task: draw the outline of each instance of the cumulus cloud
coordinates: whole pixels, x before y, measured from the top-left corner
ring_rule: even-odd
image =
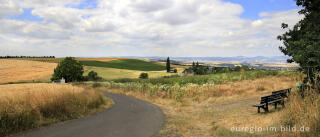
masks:
[[[0,38],[6,45],[10,45],[10,50],[8,54],[12,53],[16,47],[30,49],[29,53],[41,53],[50,55],[63,56],[121,56],[130,55],[151,56],[155,55],[164,56],[236,56],[240,55],[253,56],[260,55],[267,56],[280,55],[277,47],[281,44],[275,37],[283,32],[280,27],[281,23],[285,22],[292,25],[299,21],[302,17],[297,14],[297,10],[282,11],[274,12],[264,12],[259,14],[259,19],[255,20],[244,19],[239,17],[244,10],[241,5],[219,0],[109,0],[98,0],[94,9],[81,9],[77,7],[83,0],[65,0],[61,1],[53,0],[5,0],[5,4],[0,2],[0,18],[6,16],[21,14],[23,8],[32,8],[31,14],[44,20],[40,22],[29,21],[27,20],[0,19]],[[22,43],[27,46],[21,47]],[[68,51],[77,51],[71,53]]]
[[[17,15],[22,13],[23,12],[22,8],[20,8],[17,2],[9,0],[1,0],[0,5],[0,18],[8,15]]]

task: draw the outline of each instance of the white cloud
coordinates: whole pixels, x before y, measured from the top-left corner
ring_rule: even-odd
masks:
[[[261,55],[265,56],[280,55],[277,47],[281,44],[275,37],[283,32],[280,27],[281,23],[285,22],[292,26],[302,17],[297,14],[297,10],[293,10],[276,12],[268,12],[260,13],[260,18],[254,21],[238,17],[244,10],[241,5],[220,1],[222,0],[165,0],[161,1],[157,0],[98,0],[97,8],[93,9],[77,9],[76,7],[82,0],[66,0],[62,1],[52,0],[18,0],[6,1],[10,6],[4,4],[0,4],[2,6],[12,10],[4,10],[0,9],[0,16],[7,16],[17,14],[21,14],[21,9],[26,8],[33,8],[32,15],[45,19],[41,22],[10,20],[4,18],[0,19],[0,37],[1,41],[10,47],[6,54],[16,54],[15,49],[20,52],[20,49],[28,49],[30,53],[38,53],[61,56],[121,56],[128,55],[151,56],[155,55],[164,56],[232,56],[245,55],[250,56]]]
[[[22,13],[23,12],[22,8],[20,8],[17,2],[9,0],[1,0],[0,3],[0,18],[5,16],[8,15],[17,15]]]
[[[263,23],[263,21],[261,20],[255,20],[257,21],[253,21],[252,24],[253,27],[258,27],[262,25]]]

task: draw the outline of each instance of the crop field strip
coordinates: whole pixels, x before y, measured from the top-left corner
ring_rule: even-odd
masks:
[[[97,61],[81,61],[79,62],[86,66],[103,67],[110,68],[125,69],[132,70],[149,71],[159,71],[167,69],[164,67],[166,66],[159,65],[154,63],[141,60],[133,59],[122,59],[118,60],[115,60],[107,62]]]
[[[36,61],[24,60],[3,59],[2,59],[0,61],[0,83],[15,82],[22,81],[26,81],[39,79],[49,77],[52,75],[53,71],[57,64],[55,63],[49,63]]]

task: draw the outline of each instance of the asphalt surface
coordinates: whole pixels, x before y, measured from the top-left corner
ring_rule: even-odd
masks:
[[[148,137],[156,135],[163,125],[164,120],[164,116],[161,110],[156,106],[147,102],[142,101],[134,98],[122,95],[114,94],[103,92],[104,95],[110,98],[112,98],[115,103],[112,107],[107,110],[95,115],[90,116],[53,125],[36,129],[31,130],[14,135],[12,137]]]

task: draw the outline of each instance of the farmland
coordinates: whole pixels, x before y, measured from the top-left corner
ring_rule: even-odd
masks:
[[[2,59],[0,59],[0,84],[3,83],[13,82],[26,81],[30,81],[39,79],[43,79],[48,81],[50,77],[53,73],[53,71],[57,64],[53,63],[40,62],[36,61],[22,60]]]
[[[99,101],[101,97],[95,90],[104,90],[110,92],[123,94],[141,99],[150,102],[159,106],[166,116],[166,121],[163,128],[157,136],[237,136],[299,136],[301,133],[284,133],[276,132],[272,133],[262,132],[256,132],[252,133],[244,132],[231,132],[229,129],[233,127],[250,126],[279,126],[294,123],[300,125],[307,125],[314,130],[318,127],[315,122],[318,116],[308,118],[307,114],[319,113],[318,103],[303,100],[297,95],[296,86],[296,82],[301,82],[304,76],[301,72],[297,71],[272,70],[254,70],[191,76],[181,77],[178,75],[184,70],[184,66],[174,66],[180,73],[168,73],[164,70],[156,70],[155,64],[163,67],[163,63],[128,59],[104,59],[83,59],[79,60],[84,64],[84,75],[88,75],[88,72],[93,71],[97,72],[104,80],[97,82],[84,82],[69,84],[55,85],[57,84],[17,84],[1,85],[0,90],[5,92],[0,92],[0,97],[3,101],[0,106],[1,110],[9,110],[15,114],[14,117],[20,117],[25,112],[31,122],[24,127],[18,127],[15,129],[8,129],[1,134],[13,133],[22,130],[74,118],[81,117],[100,110],[100,108],[86,109],[90,101]],[[274,110],[269,113],[257,114],[256,109],[250,106],[257,103],[260,97],[271,93],[272,91],[291,87],[293,91],[292,97],[295,101],[289,100],[286,108]],[[14,64],[18,63],[22,65],[20,69],[9,63],[2,66],[3,70],[6,68],[16,69],[17,73],[3,73],[8,81],[3,83],[19,81],[15,75],[22,71],[29,70],[24,68],[31,68],[28,73],[33,74],[47,70],[48,74],[35,77],[29,77],[22,80],[29,80],[49,78],[56,63],[49,63],[44,61],[16,60],[10,59],[8,60],[0,60],[10,62]],[[55,112],[46,112],[52,110],[60,110],[65,106],[69,106],[67,112],[62,115],[55,114]],[[138,79],[139,74],[146,71],[149,75],[149,79]],[[53,102],[60,102],[58,108],[49,108]],[[100,106],[103,108],[113,103],[108,102]],[[140,63],[145,67],[142,71],[138,69]],[[298,117],[306,117],[307,121],[301,121]],[[80,102],[81,106],[75,106],[71,103]],[[318,101],[319,97],[315,94],[313,100]],[[34,112],[29,110],[35,110],[37,116],[32,118]],[[304,113],[303,108],[308,108],[308,113]],[[293,112],[297,112],[296,115],[286,116]],[[6,116],[7,112],[2,112],[3,116]],[[53,65],[50,67],[42,67],[46,65]],[[138,62],[136,67],[133,62]],[[70,117],[70,112],[75,117]],[[17,79],[8,79],[12,77]],[[37,119],[40,115],[41,119]],[[53,118],[50,116],[58,116]]]
[[[134,79],[138,78],[141,73],[146,72],[144,71],[131,70],[123,69],[109,68],[103,67],[99,67],[86,66],[84,67],[85,71],[85,74],[83,75],[87,75],[89,73],[87,72],[93,71],[97,72],[99,76],[106,80],[125,79]],[[147,71],[147,74],[148,72],[150,78],[157,78],[167,76],[177,75],[177,73],[166,73],[166,71]],[[184,70],[182,68],[178,68],[178,74]]]
[[[79,62],[86,66],[103,67],[110,68],[125,69],[132,70],[149,71],[158,71],[165,70],[165,66],[159,65],[154,63],[141,60],[133,59],[122,59],[118,60],[114,60],[106,62],[98,61],[81,61]]]

